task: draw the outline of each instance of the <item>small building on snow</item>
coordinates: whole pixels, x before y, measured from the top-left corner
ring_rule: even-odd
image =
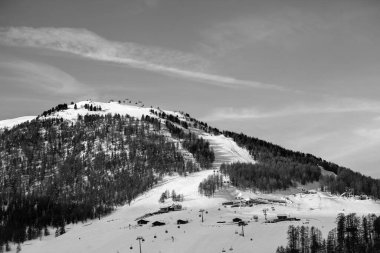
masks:
[[[242,219],[240,218],[235,218],[234,217],[233,222],[237,223],[242,221]]]
[[[152,224],[153,227],[158,226],[162,226],[166,224],[164,222],[156,221],[152,223]]]
[[[179,219],[178,221],[177,219],[177,223],[178,225],[183,224],[187,224],[188,222],[188,220],[183,220]]]
[[[148,223],[149,223],[149,221],[142,219],[141,219],[137,221],[137,224],[140,225],[144,225]]]

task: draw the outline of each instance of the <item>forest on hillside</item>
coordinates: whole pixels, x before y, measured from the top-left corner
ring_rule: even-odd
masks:
[[[223,131],[224,136],[230,137],[239,145],[246,148],[258,163],[254,165],[234,164],[224,166],[223,171],[231,177],[236,186],[256,188],[265,191],[270,191],[287,188],[297,183],[304,184],[308,182],[319,181],[322,189],[328,190],[333,193],[341,194],[348,191],[353,194],[358,195],[364,194],[376,198],[380,198],[380,179],[374,179],[352,170],[327,161],[309,154],[288,150],[268,142],[242,134],[238,134],[233,132]],[[327,175],[323,176],[320,171],[320,168],[334,173],[336,175]],[[257,177],[263,177],[258,180]]]
[[[141,193],[153,187],[162,176],[176,172],[182,175],[199,170],[199,166],[184,158],[176,143],[162,133],[161,121],[143,118],[139,120],[126,116],[109,114],[104,116],[96,115],[79,116],[75,123],[58,118],[41,118],[31,122],[21,124],[0,134],[0,249],[10,241],[19,242],[49,234],[49,226],[55,227],[57,236],[65,232],[65,224],[81,222],[102,216],[113,210],[115,206],[130,202]],[[191,144],[183,146],[194,154],[205,152],[214,155],[207,143],[187,134],[183,140]],[[210,161],[204,162],[206,158],[201,156],[194,156],[199,163],[208,165]]]
[[[380,218],[373,214],[360,217],[353,213],[346,215],[340,212],[336,219],[336,227],[328,233],[327,239],[324,239],[322,233],[318,228],[312,227],[290,225],[287,232],[288,245],[278,247],[276,253],[357,253],[361,252],[366,253],[371,253],[380,252]]]
[[[240,163],[226,164],[222,164],[220,169],[222,173],[229,176],[232,185],[244,188],[257,189],[266,192],[272,192],[276,190],[284,190],[298,185],[295,183],[299,182],[303,185],[310,182],[318,181],[321,175],[320,168],[310,165],[302,165],[287,159],[283,158],[281,159],[271,160],[264,163],[259,162],[254,164]]]

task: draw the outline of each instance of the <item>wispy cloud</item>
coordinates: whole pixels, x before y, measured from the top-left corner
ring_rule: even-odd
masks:
[[[4,86],[8,83],[18,85],[25,88],[30,88],[39,91],[47,91],[53,94],[73,94],[88,93],[89,91],[86,85],[83,84],[67,73],[59,69],[52,66],[41,63],[25,61],[26,60],[10,59],[6,59],[6,61],[0,61],[0,79]]]
[[[374,159],[377,164],[379,159],[376,153],[373,152],[373,150],[377,150],[380,146],[380,129],[378,124],[367,123],[360,126],[352,129],[349,133],[349,135],[344,135],[339,137],[345,139],[345,145],[340,145],[340,147],[335,147],[329,155],[331,159],[345,162],[350,161],[356,163],[366,163]],[[337,141],[334,143],[329,144],[332,146],[337,146]]]
[[[380,113],[380,102],[363,100],[340,98],[334,98],[336,100],[316,103],[298,103],[277,109],[267,110],[263,110],[256,108],[234,108],[230,107],[226,108],[219,108],[215,110],[209,115],[203,117],[203,119],[207,121],[236,120],[256,119],[275,118],[305,115],[325,114],[344,113],[364,112],[375,113]]]
[[[38,48],[42,48],[71,53],[83,57],[95,60],[122,64],[131,67],[179,77],[191,79],[214,85],[234,88],[243,86],[266,89],[272,89],[283,90],[279,86],[246,80],[242,80],[231,77],[214,74],[206,72],[209,65],[208,61],[198,56],[177,51],[160,49],[160,48],[142,46],[134,43],[110,41],[96,34],[85,29],[61,28],[42,28],[20,27],[0,28],[0,43],[5,45]]]
[[[295,46],[296,42],[293,38],[297,35],[303,34],[306,32],[322,29],[323,23],[320,17],[312,13],[291,8],[287,8],[279,12],[276,11],[263,14],[258,12],[254,15],[244,16],[216,23],[215,25],[205,28],[201,33],[204,40],[201,47],[214,54],[223,55],[229,52],[258,43],[263,43],[272,45]]]
[[[159,3],[160,0],[143,0],[144,4],[149,7],[152,8],[157,7]]]
[[[374,43],[376,36],[370,29],[363,29],[363,25],[367,22],[373,22],[372,19],[377,20],[378,10],[371,5],[357,1],[335,1],[328,4],[329,8],[323,8],[323,11],[317,11],[312,8],[300,5],[287,5],[280,8],[272,8],[254,9],[247,15],[241,15],[230,19],[217,22],[212,25],[205,27],[201,32],[202,39],[201,48],[210,53],[222,56],[234,51],[254,45],[280,47],[282,50],[287,49],[297,50],[301,46],[310,44],[310,40],[325,41],[331,43],[335,43],[341,39],[347,43],[345,40],[350,40],[357,43]],[[347,2],[355,2],[355,4],[350,4]]]
[[[355,134],[356,134],[361,137],[365,138],[372,141],[376,141],[378,143],[380,140],[380,129],[378,125],[376,128],[363,127],[355,130]]]

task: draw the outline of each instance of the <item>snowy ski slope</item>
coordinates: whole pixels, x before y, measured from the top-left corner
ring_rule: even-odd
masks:
[[[26,242],[22,245],[22,252],[41,253],[87,252],[102,253],[109,252],[120,253],[139,252],[137,237],[142,235],[145,240],[142,244],[142,252],[157,253],[223,252],[247,252],[274,253],[278,245],[286,245],[286,232],[289,224],[315,226],[321,229],[324,237],[335,225],[335,217],[340,212],[349,213],[354,212],[358,214],[380,213],[380,203],[373,200],[359,200],[352,198],[345,198],[324,193],[286,195],[282,194],[265,194],[248,191],[240,191],[230,186],[220,192],[213,198],[207,198],[198,194],[198,184],[209,175],[216,173],[221,163],[240,162],[255,162],[246,150],[238,146],[233,140],[222,135],[217,136],[192,129],[197,134],[208,141],[214,150],[216,157],[213,169],[201,171],[185,177],[174,176],[166,177],[159,185],[135,199],[131,204],[120,207],[111,214],[98,220],[90,220],[86,223],[71,224],[66,226],[66,234],[55,238],[53,229],[50,236]],[[100,112],[90,112],[82,107],[90,101],[76,103],[79,109],[75,110],[71,104],[67,110],[56,113],[48,117],[62,117],[68,120],[75,121],[78,114],[104,114],[111,113],[128,114],[133,117],[139,118],[143,115],[153,115],[149,112],[150,108],[114,103],[107,103],[91,102],[104,109]],[[160,207],[169,205],[173,202],[167,201],[164,205],[158,202],[160,195],[166,190],[175,190],[177,194],[184,194],[183,206],[185,210],[146,217],[151,222],[143,226],[136,226],[136,219],[148,213],[157,211]],[[227,200],[234,200],[235,195],[245,199],[250,197],[285,201],[287,204],[268,204],[237,208],[225,207],[221,204]],[[264,223],[263,209],[268,209],[268,219],[275,218],[277,214],[285,214],[302,219],[296,222]],[[245,236],[240,236],[241,228],[231,222],[234,217],[239,217],[249,222],[244,228]],[[33,119],[26,117],[7,122],[1,121],[0,126],[10,127],[18,122]],[[161,227],[151,227],[152,221],[161,221],[167,224]],[[199,215],[200,208],[206,210],[203,224]],[[188,224],[177,226],[177,219],[189,220]],[[183,120],[183,114],[165,111],[179,116]],[[253,221],[254,214],[260,218],[258,222]],[[12,245],[13,253],[17,246]]]

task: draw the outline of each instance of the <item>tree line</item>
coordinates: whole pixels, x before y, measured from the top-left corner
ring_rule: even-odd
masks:
[[[211,168],[212,164],[215,159],[215,155],[208,141],[207,141],[202,138],[198,138],[197,135],[187,130],[188,126],[184,127],[184,121],[169,121],[169,116],[165,122],[165,126],[172,136],[173,137],[179,139],[185,149],[191,153],[202,168]],[[142,119],[149,122],[153,125],[155,130],[160,131],[161,129],[161,120],[157,118],[143,115]],[[171,116],[178,119],[178,117]],[[175,124],[171,122],[177,122]]]
[[[183,147],[191,153],[199,164],[204,168],[211,168],[213,163],[215,159],[215,155],[208,141],[207,141],[202,138],[198,138],[195,134],[190,132],[186,132],[181,128],[168,121],[166,121],[165,125],[173,137],[180,139]]]
[[[190,126],[204,131],[208,133],[211,133],[216,135],[221,134],[221,133],[218,128],[210,127],[207,123],[203,122],[191,117],[188,113],[184,113],[182,112],[183,115],[186,119],[186,121],[180,120],[178,116],[173,116],[175,115],[168,114],[161,110],[150,109],[150,112],[159,117],[160,118],[168,120],[181,126],[187,130]]]
[[[43,112],[43,113],[40,115],[45,117],[50,115],[56,112],[66,110],[68,109],[68,105],[65,103],[63,104],[59,104],[56,106],[48,110]]]
[[[202,195],[209,197],[210,197],[214,196],[215,192],[221,188],[223,187],[223,176],[221,175],[210,175],[200,183],[198,187],[198,192]]]
[[[254,164],[242,163],[222,164],[220,170],[224,174],[229,176],[232,185],[244,188],[257,189],[266,192],[271,192],[277,190],[284,190],[290,187],[296,186],[297,182],[301,182],[303,185],[310,182],[318,181],[321,175],[320,169],[311,165],[303,165],[285,158],[279,158],[274,160],[268,160],[265,162],[259,162]]]
[[[360,217],[353,213],[346,215],[340,212],[336,219],[337,226],[328,233],[327,239],[324,239],[320,230],[314,227],[297,226],[290,225],[287,232],[288,245],[286,247],[282,246],[278,247],[276,252],[279,253],[356,253],[360,252],[367,253],[371,253],[380,252],[380,218],[373,214]]]
[[[275,170],[280,174],[269,176],[267,181],[272,185],[274,189],[283,185],[288,186],[292,185],[288,179],[277,182],[277,178],[283,176],[283,171],[286,175],[295,170],[298,175],[301,171],[298,169],[303,168],[307,171],[305,175],[297,178],[301,183],[313,181],[320,181],[322,188],[332,192],[342,194],[349,188],[355,194],[359,195],[364,194],[376,198],[380,198],[380,179],[375,179],[349,169],[327,161],[309,154],[289,150],[274,144],[249,136],[228,131],[224,131],[223,134],[228,137],[231,137],[238,145],[246,148],[258,163],[258,166],[252,166],[253,169],[262,168],[266,168],[271,170]],[[337,176],[320,176],[320,179],[316,178],[316,171],[322,168],[333,173]],[[247,184],[248,177],[245,177],[244,184]],[[284,171],[279,168],[279,164],[284,167]],[[241,180],[236,183],[240,184]],[[244,167],[242,170],[246,170]]]

